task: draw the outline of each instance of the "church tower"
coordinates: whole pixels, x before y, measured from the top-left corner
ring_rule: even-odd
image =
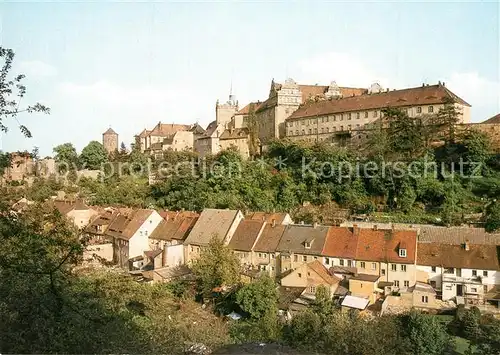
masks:
[[[113,129],[109,128],[106,132],[103,133],[103,145],[108,154],[112,153],[118,150],[118,135]]]
[[[238,102],[235,97],[232,93],[232,82],[228,101],[224,104],[220,104],[217,99],[216,106],[216,123],[227,127],[231,120],[231,119],[236,112],[238,112]]]

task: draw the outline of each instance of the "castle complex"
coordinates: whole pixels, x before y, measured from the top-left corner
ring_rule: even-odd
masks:
[[[232,92],[225,103],[215,102],[215,119],[204,129],[197,124],[190,125],[168,124],[159,123],[151,130],[145,130],[136,136],[136,141],[142,152],[158,156],[165,150],[194,150],[202,157],[231,147],[235,148],[246,158],[265,149],[272,140],[286,138],[293,141],[326,142],[336,145],[359,144],[369,135],[376,123],[383,120],[383,108],[399,108],[411,117],[423,119],[439,112],[447,99],[453,101],[459,113],[459,124],[464,128],[474,127],[490,135],[500,135],[500,128],[496,129],[498,119],[494,122],[485,122],[481,124],[470,124],[470,105],[451,91],[441,81],[436,85],[427,85],[399,90],[384,89],[378,82],[367,88],[340,87],[333,81],[327,86],[298,84],[292,79],[288,79],[281,83],[271,81],[268,97],[264,100],[252,102],[241,108]]]

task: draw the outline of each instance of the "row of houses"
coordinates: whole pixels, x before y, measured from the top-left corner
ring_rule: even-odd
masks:
[[[481,228],[399,224],[377,224],[362,222],[345,222],[337,226],[295,224],[288,213],[269,213],[257,212],[247,215],[237,210],[205,209],[200,214],[188,211],[158,211],[151,209],[109,208],[94,208],[77,201],[69,202],[55,201],[54,206],[74,221],[88,241],[85,258],[114,264],[134,272],[149,272],[150,279],[167,281],[175,267],[184,272],[191,262],[196,259],[214,236],[218,238],[237,255],[242,265],[242,277],[251,280],[259,274],[266,273],[279,279],[285,293],[300,293],[313,297],[318,285],[326,285],[334,295],[356,297],[370,306],[386,295],[399,294],[412,300],[412,306],[437,307],[436,301],[452,301],[456,304],[497,305],[500,300],[500,234],[487,233]]]

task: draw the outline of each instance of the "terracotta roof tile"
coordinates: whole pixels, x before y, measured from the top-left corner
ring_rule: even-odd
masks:
[[[442,85],[432,85],[378,93],[374,94],[368,94],[338,99],[320,101],[303,105],[291,115],[288,119],[317,116],[353,111],[358,111],[376,109],[381,109],[389,107],[402,107],[414,105],[442,104],[445,97],[453,98],[458,102],[464,105],[471,106]]]
[[[490,245],[485,245],[469,244],[469,250],[465,249],[463,245],[454,245],[438,243],[418,243],[418,252],[417,265],[450,267],[457,268],[463,268],[485,270],[500,270],[500,264],[499,260],[500,246]]]
[[[358,237],[353,233],[352,228],[340,227],[330,227],[329,229],[321,255],[333,257],[343,258],[350,259],[355,259],[356,255],[356,250],[358,241]]]
[[[191,129],[191,125],[177,124],[164,124],[160,122],[150,131],[148,135],[155,136],[168,136],[172,135],[178,131],[188,131]]]
[[[274,213],[256,212],[252,212],[246,216],[246,219],[257,220],[265,221],[270,224],[272,224],[274,220],[276,224],[283,224],[283,223],[288,215],[287,213]]]
[[[175,240],[184,240],[192,229],[198,218],[193,216],[180,216],[182,217],[177,217],[165,219],[162,220],[149,237],[149,239],[164,240],[168,241]]]
[[[102,134],[104,135],[118,135],[111,127]]]
[[[334,285],[339,283],[340,279],[335,276],[331,275],[328,271],[328,270],[320,261],[316,260],[307,264],[307,267],[315,272],[327,283],[331,285]]]
[[[266,224],[266,225],[254,248],[254,251],[259,252],[275,252],[282,236],[285,230],[286,226],[282,225],[277,225],[273,227],[272,224]]]
[[[233,129],[227,129],[223,131],[219,138],[222,140],[227,139],[245,139],[249,136],[249,132],[247,128],[235,128]]]
[[[106,232],[106,235],[117,238],[129,240],[137,231],[149,217],[154,211],[146,209],[140,209],[134,211],[129,214],[119,214],[113,221],[109,226]]]
[[[240,115],[245,115],[249,114],[251,105],[254,105],[254,110],[257,111],[262,103],[263,102],[258,101],[256,102],[252,102],[248,104],[241,109],[235,114]]]
[[[230,249],[242,251],[251,251],[253,246],[263,230],[265,222],[261,221],[249,220],[242,220],[239,224],[228,245]]]
[[[500,113],[492,117],[481,123],[486,124],[496,124],[500,123]]]
[[[358,241],[356,253],[356,260],[375,261],[403,263],[415,263],[416,256],[417,230],[387,230],[359,229]],[[399,257],[399,251],[403,242],[406,247],[406,257]]]

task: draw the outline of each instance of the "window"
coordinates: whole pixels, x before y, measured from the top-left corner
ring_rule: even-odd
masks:
[[[356,128],[359,129],[360,125],[358,124],[356,124]]]
[[[295,132],[296,135],[299,135],[299,131],[297,129]]]
[[[348,129],[350,132],[351,128],[351,125],[348,125],[347,127],[347,131]]]
[[[477,293],[477,287],[471,287],[471,292]]]
[[[404,287],[409,287],[409,282],[410,281],[406,280],[404,282]]]
[[[275,259],[275,254],[273,253],[271,253],[271,258],[274,259]]]
[[[304,242],[304,246],[306,249],[310,249],[311,247],[311,243],[309,242]]]
[[[428,303],[428,296],[422,296],[422,303]]]
[[[271,270],[274,271],[275,269],[274,265],[273,267],[272,265]]]
[[[405,265],[401,265],[400,268],[401,266],[401,271],[404,272],[408,271],[407,270],[407,266]]]
[[[147,236],[148,235],[148,231],[146,231],[148,230],[144,231],[144,235]]]
[[[312,134],[312,129],[309,129],[309,134]]]
[[[483,271],[483,275],[484,277],[488,277],[488,271]]]
[[[302,259],[303,259],[304,262],[307,262],[307,256],[304,255]]]
[[[446,268],[444,271],[444,273],[449,274],[453,274],[455,273],[454,268]]]
[[[360,267],[364,269],[365,269],[365,262],[360,262]]]
[[[431,267],[431,272],[435,273],[436,271],[436,267],[434,266]]]
[[[391,271],[397,271],[397,265],[395,264],[391,264]]]
[[[348,113],[348,120],[351,120],[352,116],[351,113]]]
[[[395,280],[394,282],[394,286],[397,287],[399,287],[399,280]]]
[[[347,265],[348,263],[348,267],[353,267],[353,263],[352,260],[348,260]]]
[[[294,255],[294,262],[297,262],[298,260],[298,256],[296,255]]]
[[[329,117],[326,117],[326,121],[328,124],[329,120]]]
[[[345,127],[341,126],[340,127],[340,131],[343,131],[343,128]]]
[[[344,266],[344,261],[345,260],[341,259],[339,261],[340,266]]]
[[[326,127],[326,133],[329,133],[329,127]]]
[[[314,260],[317,260],[317,256],[314,256]]]
[[[305,125],[305,121],[301,121],[301,125]]]
[[[341,122],[343,120],[344,116],[344,114],[340,114],[339,119]]]
[[[376,270],[376,263],[372,263],[371,269],[374,270]]]
[[[373,111],[373,116],[375,119],[378,115],[378,112],[377,111]]]
[[[311,286],[309,287],[309,291],[311,294],[315,294],[316,290],[316,287],[315,286]]]
[[[368,118],[368,114],[367,110],[364,114],[364,117],[367,118]]]
[[[381,275],[384,276],[386,275],[386,270],[385,269],[381,269]]]
[[[360,114],[358,111],[356,114],[356,119],[360,119]]]
[[[317,134],[317,128],[314,128],[314,134]]]
[[[302,274],[300,273],[298,273],[298,277],[301,278],[302,276]]]
[[[325,264],[329,265],[330,263],[329,258],[325,258]]]
[[[404,258],[407,256],[407,252],[406,249],[399,249],[399,256],[403,258]]]
[[[428,113],[433,113],[434,111],[434,110],[433,106],[429,106],[428,109]]]
[[[302,130],[302,135],[305,135],[305,130]]]
[[[307,276],[311,276],[309,271],[308,273],[307,271]]]
[[[417,107],[416,110],[417,113],[421,113],[422,111],[422,107]]]
[[[430,285],[434,288],[436,288],[436,281],[430,281]]]
[[[472,274],[473,276],[477,276],[477,270],[472,270]]]
[[[334,115],[331,117],[333,118],[333,122],[337,121],[336,120],[336,116]]]
[[[488,286],[487,285],[483,285],[483,293],[487,293],[488,291]]]

